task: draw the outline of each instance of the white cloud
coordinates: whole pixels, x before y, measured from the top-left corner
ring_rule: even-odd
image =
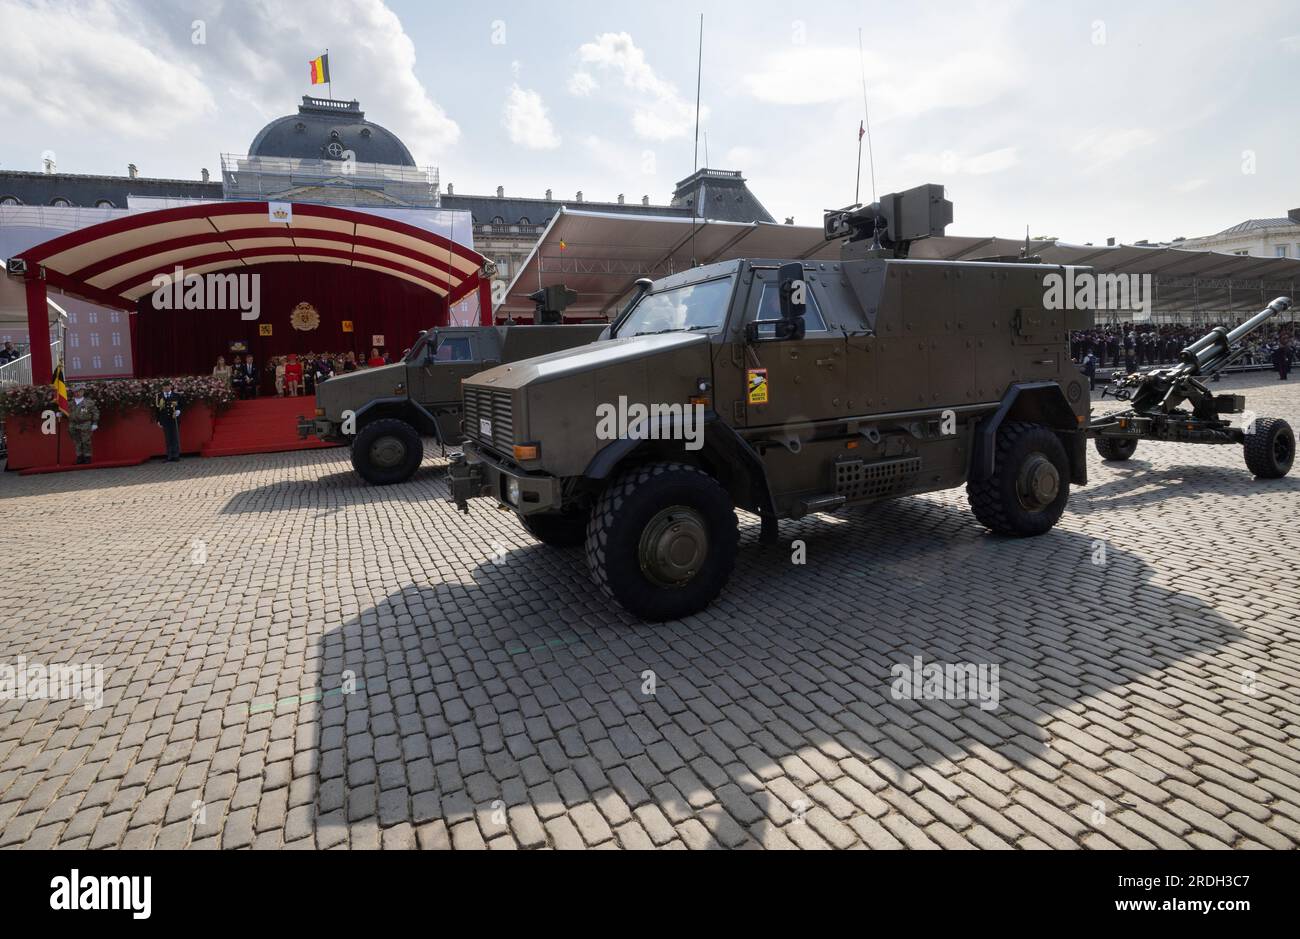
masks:
[[[567,85],[569,93],[577,97],[588,97],[599,87],[593,76],[583,70],[573,74],[570,78]]]
[[[985,105],[1015,86],[1020,77],[1010,64],[1011,56],[992,47],[953,53],[918,68],[868,52],[865,63],[868,98],[873,123],[899,117],[910,117],[941,108],[965,109]],[[862,101],[862,65],[856,48],[813,47],[809,45],[769,54],[755,70],[742,75],[741,86],[752,97],[765,104],[796,106]]]
[[[82,128],[89,132],[136,138],[159,138],[164,130],[195,122],[214,111],[216,104],[195,60],[162,54],[157,39],[140,29],[130,30],[125,11],[100,1],[75,8],[63,5],[36,6],[0,0],[0,111],[12,120],[28,121],[38,112],[58,128]]]
[[[87,135],[175,141],[178,128],[211,127],[213,133],[229,133],[229,126],[212,127],[222,101],[238,102],[240,119],[276,117],[293,111],[297,96],[308,91],[307,58],[328,47],[336,97],[357,98],[406,143],[418,162],[430,162],[459,139],[460,128],[428,93],[415,75],[416,49],[396,15],[380,0],[343,0],[314,7],[309,17],[288,0],[121,0],[55,1],[34,5],[15,0],[0,0],[0,114],[30,122],[35,114],[52,127],[76,127]],[[192,42],[192,22],[205,24],[206,42]],[[214,139],[215,146],[239,150],[248,143]]]
[[[1017,147],[1005,147],[997,150],[971,155],[948,151],[937,154],[908,154],[903,157],[903,166],[907,170],[937,181],[960,175],[980,176],[1004,171],[1020,164]]]
[[[1091,130],[1080,137],[1070,146],[1072,151],[1089,165],[1085,169],[1094,170],[1111,164],[1155,143],[1158,138],[1152,131],[1141,128],[1111,128]]]
[[[577,52],[583,63],[603,71],[610,71],[622,76],[624,87],[634,94],[632,122],[635,134],[646,139],[661,141],[687,136],[695,124],[695,101],[682,98],[674,84],[658,76],[647,61],[644,51],[637,47],[629,33],[604,33],[594,41],[582,45]],[[700,110],[701,122],[707,118],[709,110],[703,106]]]
[[[561,142],[548,115],[547,109],[541,96],[534,90],[521,88],[518,84],[511,86],[504,108],[503,123],[513,143],[534,150],[548,150],[557,148]]]

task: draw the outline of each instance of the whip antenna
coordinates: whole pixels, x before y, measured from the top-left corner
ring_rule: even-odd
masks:
[[[871,180],[872,198],[873,205],[877,200],[876,183],[874,168],[874,155],[872,146],[865,66],[865,58],[862,39],[862,29],[859,27],[859,50],[861,77],[864,107],[864,119],[859,136],[859,147],[857,181],[857,187],[855,191],[855,202],[860,202],[862,141],[864,134],[866,139]]]
[[[700,13],[699,46],[697,68],[697,97],[695,117],[695,139],[693,175],[699,172],[698,158],[699,154],[700,120],[702,77],[702,59],[704,14]],[[696,266],[697,260],[695,254],[696,219],[700,193],[703,189],[699,185],[699,180],[696,180],[697,186],[696,195],[692,201],[691,266]]]

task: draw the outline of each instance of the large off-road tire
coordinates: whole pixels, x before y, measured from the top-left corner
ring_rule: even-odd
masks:
[[[1018,537],[1038,536],[1049,531],[1060,518],[1068,501],[1070,473],[1068,457],[1059,437],[1049,428],[1037,424],[1013,422],[1004,424],[997,433],[994,471],[988,478],[968,483],[968,497],[975,516],[984,526],[997,534]]]
[[[1284,419],[1260,418],[1255,421],[1253,432],[1245,435],[1244,444],[1245,463],[1255,477],[1267,479],[1282,478],[1288,474],[1294,462],[1296,450],[1294,431]]]
[[[1127,439],[1112,437],[1098,437],[1095,441],[1096,449],[1104,461],[1121,462],[1129,460],[1136,451],[1138,442],[1136,438]]]
[[[352,445],[352,463],[359,475],[372,485],[385,486],[404,482],[414,475],[423,461],[423,442],[417,429],[400,419],[381,419],[365,425],[357,434]]]
[[[543,513],[520,517],[523,527],[537,540],[549,546],[559,548],[573,548],[585,543],[589,515],[572,511],[570,513]]]
[[[639,618],[653,622],[678,619],[702,610],[718,596],[733,571],[739,540],[738,525],[733,502],[727,491],[708,474],[688,464],[656,463],[630,469],[607,486],[593,510],[586,534],[586,553],[591,575],[603,592]]]

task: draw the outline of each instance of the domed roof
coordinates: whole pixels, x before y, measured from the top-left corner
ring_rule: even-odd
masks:
[[[256,157],[281,157],[316,160],[341,160],[346,151],[353,151],[356,162],[406,166],[416,166],[411,153],[396,135],[380,125],[367,121],[357,101],[341,101],[304,96],[297,115],[289,115],[270,122],[257,135],[250,146],[249,155]]]

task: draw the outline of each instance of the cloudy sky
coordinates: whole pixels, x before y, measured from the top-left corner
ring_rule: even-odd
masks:
[[[144,175],[196,178],[202,166],[217,172],[221,152],[244,153],[264,122],[294,110],[307,85],[307,60],[329,47],[335,97],[358,98],[370,118],[399,133],[421,164],[432,165],[461,192],[572,195],[611,200],[620,193],[664,203],[693,165],[697,24],[705,12],[703,119],[711,167],[744,170],[755,193],[776,217],[820,225],[821,210],[853,202],[858,124],[864,113],[857,29],[862,28],[878,191],[943,182],[956,206],[953,234],[1050,235],[1076,241],[1159,239],[1212,233],[1248,217],[1276,216],[1299,205],[1296,56],[1300,55],[1300,7],[1294,0],[1094,2],[788,2],[517,0],[455,4],[439,0],[78,0],[0,0],[0,169],[37,169],[50,150],[62,172],[120,174],[134,161]]]

